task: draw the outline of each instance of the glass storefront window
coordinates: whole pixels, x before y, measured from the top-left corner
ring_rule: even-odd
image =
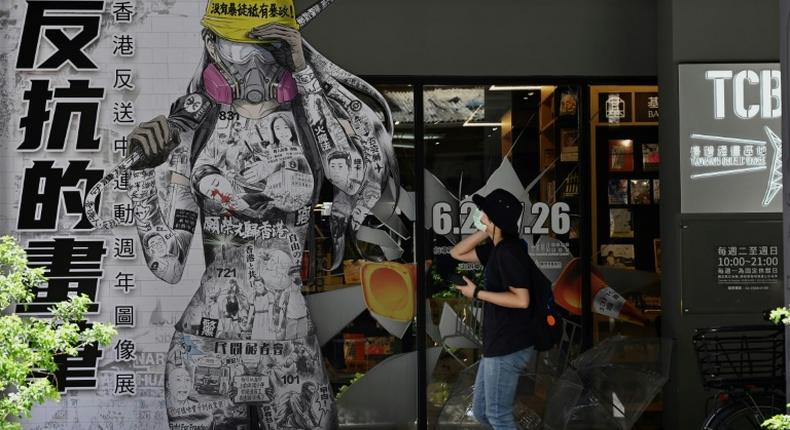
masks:
[[[528,244],[531,254],[547,278],[554,281],[579,252],[580,173],[579,168],[579,87],[566,85],[484,85],[437,85],[424,87],[424,124],[426,168],[426,211],[430,226],[426,231],[431,262],[427,282],[431,314],[429,324],[435,324],[440,338],[433,341],[444,348],[435,367],[427,367],[432,376],[428,387],[429,427],[448,428],[476,423],[471,414],[472,388],[480,355],[482,320],[480,304],[459,296],[451,283],[458,275],[464,275],[478,283],[484,283],[482,265],[456,262],[449,254],[449,249],[464,236],[475,231],[467,218],[472,207],[468,201],[474,193],[486,194],[496,188],[505,188],[525,203],[521,237]],[[524,426],[540,421],[550,386],[549,380],[541,376],[559,371],[556,360],[549,367],[535,362],[522,379],[515,413]],[[570,313],[566,348],[577,351],[580,338],[578,290],[562,295],[576,314]]]
[[[371,217],[362,224],[385,231],[399,254],[397,259],[383,253],[380,246],[347,237],[343,254],[343,265],[329,272],[334,252],[331,236],[333,187],[325,186],[322,190],[321,203],[315,208],[314,257],[310,259],[310,281],[305,283],[305,289],[311,293],[307,298],[314,310],[324,310],[328,312],[326,321],[320,321],[322,316],[314,314],[318,330],[332,330],[332,336],[322,347],[334,393],[337,398],[339,422],[342,428],[400,428],[416,421],[416,374],[417,368],[413,306],[399,306],[399,300],[414,295],[416,286],[414,281],[413,224],[406,216],[395,214],[387,225],[371,224]],[[393,148],[398,162],[400,193],[405,193],[407,199],[413,199],[414,175],[414,123],[413,88],[408,85],[382,85],[377,87],[390,105],[393,128]],[[391,398],[380,393],[384,383],[394,397],[403,400],[394,406]],[[380,260],[394,260],[390,262],[375,263]]]
[[[418,369],[423,365],[428,377],[425,389],[428,428],[442,429],[475,424],[471,411],[474,380],[481,355],[483,310],[480,303],[463,298],[453,287],[461,274],[484,286],[483,266],[455,261],[448,253],[454,244],[473,231],[471,195],[505,187],[524,203],[520,235],[541,272],[553,285],[556,304],[563,317],[561,345],[538,357],[521,376],[514,413],[523,428],[538,428],[548,410],[559,406],[556,394],[564,368],[582,352],[581,248],[590,243],[593,326],[585,327],[594,345],[618,335],[655,336],[660,314],[658,212],[660,189],[658,174],[657,122],[646,120],[657,107],[656,87],[610,87],[544,83],[540,85],[376,85],[390,106],[393,128],[392,147],[399,165],[399,197],[391,223],[366,225],[385,231],[398,251],[396,259],[368,243],[347,238],[340,267],[330,271],[335,251],[331,240],[333,187],[323,187],[320,202],[314,209],[315,226],[302,268],[305,291],[313,309],[332,311],[328,315],[313,314],[325,342],[322,350],[338,405],[341,428],[412,428],[419,422]],[[418,157],[424,157],[425,230],[415,228]],[[416,268],[417,244],[425,245],[425,291],[418,290]],[[425,344],[420,346],[416,310],[425,303]],[[591,121],[583,124],[582,103],[589,100]],[[585,205],[589,219],[589,242],[583,241]],[[661,411],[660,399],[649,406],[648,411]],[[581,181],[589,174],[588,198]],[[644,414],[642,422],[651,423],[656,414]],[[420,348],[426,350],[425,361],[417,360]],[[419,119],[414,106],[424,106]],[[645,111],[637,111],[637,103],[645,104]]]
[[[591,117],[590,122],[591,148],[593,219],[592,236],[594,263],[599,265],[592,275],[593,295],[597,288],[612,288],[624,297],[624,302],[619,316],[595,314],[593,333],[595,343],[615,334],[646,336],[657,336],[661,304],[660,290],[661,250],[659,227],[660,181],[659,177],[660,153],[658,143],[658,89],[654,86],[590,86]]]

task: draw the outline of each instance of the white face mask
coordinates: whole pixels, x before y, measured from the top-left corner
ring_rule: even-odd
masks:
[[[482,217],[483,213],[479,208],[475,207],[470,215],[473,219],[473,223],[476,228],[481,231],[486,231],[486,225],[482,223]]]

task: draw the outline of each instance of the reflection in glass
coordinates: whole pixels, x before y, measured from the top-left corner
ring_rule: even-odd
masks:
[[[521,227],[529,229],[521,237],[528,242],[530,253],[546,276],[554,281],[568,262],[578,255],[579,233],[579,88],[569,86],[472,85],[468,86],[430,86],[424,88],[426,168],[426,208],[430,225],[427,233],[432,255],[428,286],[433,322],[439,324],[443,351],[429,387],[429,417],[434,428],[454,428],[475,423],[471,413],[472,387],[479,358],[479,333],[482,310],[479,305],[458,296],[449,281],[462,273],[480,285],[485,283],[480,264],[460,263],[449,257],[449,249],[463,236],[474,232],[474,206],[464,203],[475,193],[501,187],[508,189],[526,205]],[[515,410],[519,422],[526,428],[538,428],[551,380],[577,348],[580,333],[577,318],[569,313],[563,348],[552,352],[551,365],[534,363],[522,378]]]

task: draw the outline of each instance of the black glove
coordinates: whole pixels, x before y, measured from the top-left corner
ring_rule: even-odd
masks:
[[[177,136],[171,135],[171,129],[165,116],[160,115],[149,121],[144,122],[137,126],[129,135],[127,139],[129,143],[128,151],[130,155],[138,153],[143,157],[138,161],[132,165],[131,170],[139,170],[159,166],[167,160],[170,153],[178,144]]]

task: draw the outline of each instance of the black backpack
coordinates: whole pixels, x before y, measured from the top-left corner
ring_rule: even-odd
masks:
[[[534,305],[533,314],[527,329],[530,336],[532,336],[534,348],[538,351],[547,351],[560,342],[562,335],[562,318],[554,301],[551,283],[539,269],[530,257],[529,259],[532,283],[529,289],[537,294],[531,294],[531,299],[530,308]]]
[[[536,351],[547,351],[560,342],[562,335],[562,317],[554,300],[551,283],[527,253],[527,264],[530,280],[529,290],[530,294],[530,302],[529,307],[533,312],[526,328],[527,334],[531,339]]]

